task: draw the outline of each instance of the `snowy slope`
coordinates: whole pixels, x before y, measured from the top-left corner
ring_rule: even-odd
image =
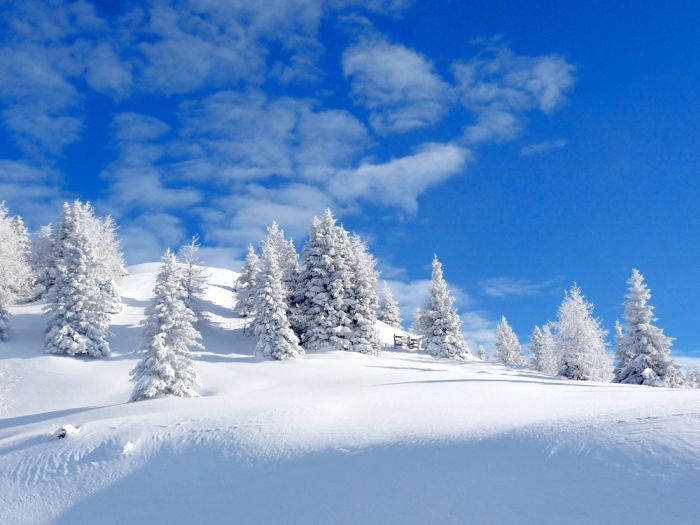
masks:
[[[206,305],[212,323],[203,330],[206,350],[196,355],[204,386],[201,398],[126,403],[130,392],[129,374],[139,357],[134,351],[141,342],[138,324],[151,295],[157,264],[133,266],[120,285],[126,308],[113,319],[111,343],[115,355],[102,361],[42,355],[43,321],[40,303],[13,308],[13,340],[0,346],[0,368],[6,380],[6,406],[0,420],[0,523],[415,523],[637,523],[642,522],[698,523],[695,495],[700,482],[700,391],[570,382],[527,371],[517,371],[478,361],[457,363],[389,349],[394,330],[382,324],[382,339],[388,347],[380,358],[341,352],[309,355],[300,361],[270,362],[253,355],[254,341],[243,333],[244,321],[232,314],[234,272],[211,268]],[[69,423],[79,431],[59,441],[54,433]]]

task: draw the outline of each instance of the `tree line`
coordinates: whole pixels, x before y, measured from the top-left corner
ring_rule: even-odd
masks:
[[[257,251],[251,244],[235,286],[237,313],[247,319],[247,333],[256,338],[256,352],[275,360],[300,358],[308,351],[346,350],[377,356],[381,350],[377,320],[399,329],[402,322],[399,307],[386,283],[379,290],[376,262],[364,241],[338,223],[329,209],[320,217],[314,217],[300,257],[293,242],[275,222],[268,229]],[[110,317],[122,308],[116,280],[127,273],[114,219],[97,217],[91,205],[78,200],[64,205],[56,227],[44,226],[31,237],[20,216],[11,216],[3,203],[0,211],[0,340],[9,338],[9,306],[17,302],[43,299],[47,304],[46,353],[103,358],[111,353],[108,341]],[[532,359],[526,364],[518,337],[503,316],[496,332],[493,358],[508,366],[525,367],[574,380],[590,380],[665,387],[698,386],[700,375],[696,370],[686,376],[671,356],[672,341],[655,323],[649,289],[639,271],[633,270],[625,303],[624,324],[616,323],[614,367],[606,351],[606,333],[577,284],[567,292],[554,321],[534,328],[529,347]],[[166,395],[195,396],[200,382],[191,351],[203,349],[200,327],[206,321],[201,304],[207,280],[199,256],[199,242],[196,236],[180,250],[181,260],[169,249],[162,258],[152,299],[143,324],[144,344],[140,347],[143,357],[131,373],[134,388],[132,401]],[[424,306],[418,310],[411,331],[422,338],[422,351],[436,357],[463,360],[475,358],[462,333],[462,323],[437,256],[433,258],[430,292]],[[476,352],[478,358],[487,359],[483,345]]]

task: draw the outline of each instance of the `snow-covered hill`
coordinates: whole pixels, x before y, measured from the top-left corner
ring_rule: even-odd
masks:
[[[700,484],[700,391],[658,389],[597,383],[568,382],[529,371],[517,371],[481,361],[453,362],[389,349],[394,330],[382,324],[382,336],[387,346],[381,358],[342,352],[312,354],[299,361],[270,362],[253,355],[254,341],[243,333],[245,321],[232,314],[234,272],[211,268],[205,307],[212,322],[203,330],[206,349],[195,358],[204,382],[202,397],[126,403],[131,391],[129,374],[139,357],[140,323],[153,287],[157,264],[135,265],[120,284],[125,308],[113,320],[110,358],[98,360],[43,355],[42,304],[14,307],[12,341],[0,345],[0,372],[5,383],[5,407],[0,420],[0,523],[115,523],[636,523],[698,523],[696,492]],[[78,430],[59,440],[55,433],[68,424]]]

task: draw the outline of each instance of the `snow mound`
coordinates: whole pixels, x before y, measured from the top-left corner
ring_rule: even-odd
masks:
[[[202,332],[205,350],[194,355],[204,385],[200,398],[126,402],[132,389],[128,374],[138,360],[144,310],[150,300],[158,264],[133,266],[119,284],[125,308],[112,319],[110,343],[114,354],[106,359],[69,358],[43,354],[43,304],[35,303],[13,308],[12,341],[0,345],[0,367],[8,379],[4,413],[0,423],[0,506],[3,523],[189,523],[196,520],[208,523],[542,523],[638,523],[640,511],[647,522],[696,523],[696,487],[700,485],[700,391],[569,381],[481,361],[452,361],[392,348],[394,335],[407,333],[379,323],[383,352],[379,357],[343,352],[311,353],[299,360],[272,362],[254,354],[254,340],[244,333],[248,322],[233,313],[235,272],[210,267],[204,307],[208,321]],[[60,428],[66,429],[66,439],[46,439]]]

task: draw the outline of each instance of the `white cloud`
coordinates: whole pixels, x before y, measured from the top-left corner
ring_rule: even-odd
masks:
[[[391,132],[403,132],[435,124],[445,113],[449,97],[449,87],[434,70],[433,65],[422,55],[402,45],[393,44],[378,36],[365,36],[357,43],[346,50],[343,54],[343,73],[352,80],[352,93],[356,101],[370,111],[370,121],[374,129],[382,133]]]
[[[276,220],[289,236],[299,239],[305,237],[312,219],[314,215],[321,215],[325,207],[332,207],[334,203],[327,193],[313,186],[297,183],[293,183],[279,188],[268,188],[258,185],[248,185],[243,192],[224,197],[216,200],[216,210],[224,211],[201,210],[202,221],[207,225],[207,238],[224,245],[238,247],[242,252],[249,243],[256,243],[262,238],[266,227]]]
[[[564,147],[568,144],[567,140],[560,138],[556,139],[523,146],[520,151],[520,155],[527,156],[538,155],[554,149],[560,149]]]
[[[398,207],[409,212],[415,212],[417,208],[417,198],[430,187],[442,182],[453,176],[462,173],[471,157],[470,150],[451,144],[425,144],[415,154],[402,157],[383,163],[363,163],[358,168],[341,171],[329,184],[330,191],[340,200],[347,202],[357,200]]]
[[[155,261],[168,248],[175,250],[185,241],[186,237],[185,229],[180,218],[172,214],[162,213],[146,213],[133,218],[122,221],[120,226],[119,235],[123,243],[124,250],[128,255],[128,263],[133,264]]]
[[[487,348],[491,348],[495,339],[495,335],[497,326],[497,322],[489,318],[485,313],[477,311],[468,311],[461,314],[463,332],[464,336],[471,349],[472,353],[476,353],[479,345],[483,345]]]
[[[131,64],[120,59],[110,44],[106,42],[101,42],[90,52],[87,59],[85,76],[88,83],[95,91],[109,95],[117,99],[123,98],[130,92],[133,82],[133,78]]]
[[[120,142],[129,141],[150,141],[155,140],[161,137],[169,131],[169,126],[157,118],[151,116],[130,112],[124,112],[116,115],[113,120],[113,129],[115,138]]]
[[[61,202],[65,196],[60,189],[61,179],[60,174],[51,168],[19,161],[3,159],[0,162],[0,201],[6,200],[12,214],[22,215],[29,227],[36,228],[41,225],[54,221],[59,212]]]
[[[509,296],[532,296],[541,294],[551,290],[553,286],[557,285],[562,279],[552,279],[540,282],[534,282],[528,279],[521,278],[519,279],[508,277],[498,277],[480,281],[479,284],[484,294],[491,297],[499,298]]]
[[[498,142],[514,138],[520,130],[519,116],[536,108],[549,115],[564,102],[566,92],[573,88],[575,67],[562,56],[553,54],[530,57],[516,55],[505,45],[493,45],[471,60],[453,65],[453,70],[457,83],[457,88],[462,104],[474,113],[477,122],[465,129],[465,138],[469,143]]]

